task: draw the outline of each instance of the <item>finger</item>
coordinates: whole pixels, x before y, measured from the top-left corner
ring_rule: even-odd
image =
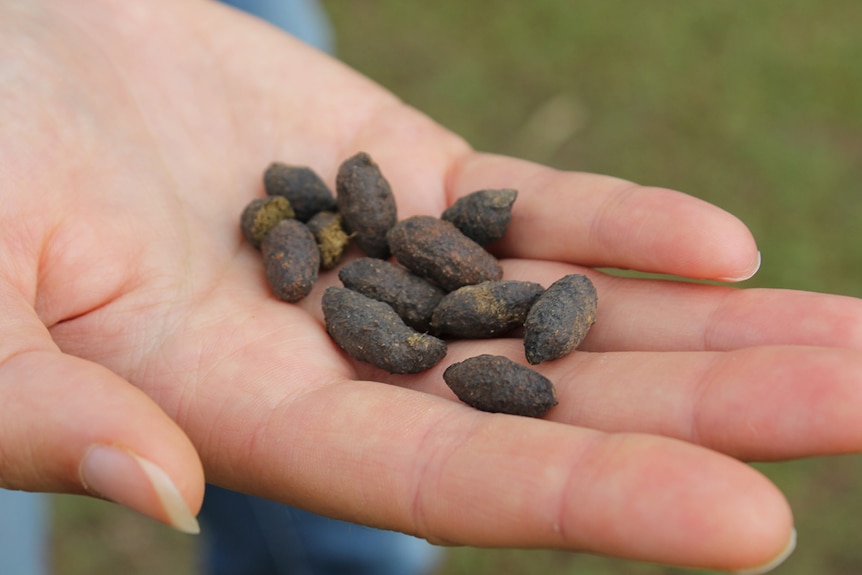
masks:
[[[284,50],[283,39],[255,33],[255,42],[272,41],[267,53],[284,53],[297,61],[278,62],[235,57],[233,42],[225,53],[225,62],[238,64],[238,77],[249,78],[249,64],[260,66],[251,77],[269,79],[271,93],[278,95],[273,114],[266,116],[266,130],[251,121],[244,149],[257,151],[246,156],[249,173],[277,156],[312,165],[331,183],[340,161],[362,149],[376,159],[397,197],[400,217],[418,214],[439,215],[446,206],[444,191],[449,193],[449,204],[457,197],[482,188],[507,187],[520,190],[507,236],[496,248],[505,256],[566,261],[591,266],[610,266],[700,278],[736,280],[748,278],[758,269],[758,251],[750,232],[737,218],[701,200],[670,190],[642,187],[614,178],[580,173],[560,172],[521,160],[471,152],[463,141],[371,83],[321,57],[299,50]],[[338,88],[310,102],[289,87],[281,69],[304,67],[315,58],[315,74],[322,83]],[[270,133],[270,125],[290,126],[284,133],[303,133],[302,143],[288,137],[273,149],[262,149],[259,133]],[[315,107],[318,113],[296,117],[295,109]],[[333,154],[332,141],[340,143]]]
[[[498,247],[501,255],[565,261],[591,266],[611,266],[699,278],[735,280],[748,278],[758,269],[758,251],[750,232],[737,218],[705,202],[671,190],[642,187],[614,178],[587,174],[555,171],[529,162],[474,152],[460,139],[363,78],[315,54],[300,50],[284,50],[284,38],[267,36],[255,29],[254,44],[272,42],[263,52],[285,54],[286,61],[237,58],[234,43],[229,43],[222,59],[242,78],[264,78],[273,83],[266,90],[278,96],[264,128],[251,120],[243,149],[256,152],[243,155],[249,170],[261,170],[260,165],[278,156],[314,166],[331,183],[340,161],[360,150],[368,151],[378,163],[397,197],[400,217],[419,214],[439,215],[446,206],[444,190],[450,200],[481,188],[508,187],[520,190],[509,231]],[[316,76],[320,83],[337,88],[310,102],[289,86],[289,80],[279,70],[304,68],[314,58]],[[271,133],[270,125],[289,127],[281,133],[303,133],[302,142],[288,137],[273,148],[262,148],[259,133]],[[318,110],[299,117],[294,112],[297,108]],[[332,141],[340,143],[333,154]],[[251,63],[256,73],[249,74]]]
[[[775,460],[817,455],[851,453],[862,449],[862,427],[858,420],[862,397],[858,382],[862,373],[862,356],[857,352],[840,349],[793,347],[760,347],[715,354],[643,353],[613,354],[579,354],[579,360],[568,365],[548,366],[547,374],[563,384],[559,387],[560,408],[553,416],[561,420],[598,429],[634,430],[679,438],[748,460]]]
[[[585,349],[630,350],[725,350],[751,346],[780,344],[843,347],[850,349],[862,349],[862,301],[856,298],[789,290],[767,289],[736,289],[720,286],[698,285],[664,281],[612,278],[605,276],[596,279],[600,293],[601,321],[595,322],[595,331]]]
[[[230,486],[348,520],[411,533],[439,542],[488,546],[549,547],[581,550],[673,564],[729,569],[764,564],[784,549],[792,528],[791,514],[781,494],[761,475],[732,459],[680,442],[641,435],[609,435],[544,421],[480,413],[440,398],[374,382],[346,381],[323,386],[289,400],[264,415],[237,403],[221,412],[226,421],[256,422],[253,442],[234,465],[243,467],[243,474],[230,473],[231,466],[212,471],[212,477]]]
[[[862,376],[862,354],[854,350],[793,346],[746,348],[729,352],[641,352],[607,353],[575,352],[568,357],[534,367],[555,383],[559,404],[546,415],[547,419],[608,432],[640,432],[676,438],[747,460],[777,460],[817,455],[852,453],[862,449],[862,426],[857,415],[862,408],[862,388],[857,384]],[[479,353],[503,354],[526,365],[521,341],[513,339],[483,342],[480,350],[474,342],[450,343],[448,357],[425,378],[396,378],[391,381],[456,400],[442,381],[442,371],[452,363]]]
[[[759,345],[803,345],[862,349],[862,300],[852,297],[779,289],[737,289],[732,287],[663,280],[615,277],[594,270],[557,263],[522,260],[504,260],[504,277],[538,282],[546,286],[568,273],[586,273],[596,286],[598,297],[597,320],[579,349],[593,351],[621,351],[726,350]]]
[[[556,171],[529,162],[489,155],[466,155],[453,171],[450,180],[450,192],[454,198],[482,188],[517,188],[519,195],[513,207],[511,224],[499,247],[499,254],[513,257],[564,261],[594,267],[613,267],[671,274],[694,278],[733,280],[746,279],[755,273],[759,264],[758,248],[746,226],[732,215],[699,199],[666,189],[639,186],[616,178],[588,174]]]
[[[93,363],[60,353],[52,343],[47,331],[26,303],[5,285],[0,291],[0,335],[0,455],[0,486],[20,490],[87,494],[115,501],[185,532],[197,532],[198,528],[192,511],[200,508],[204,482],[200,463],[192,446],[180,429],[145,395],[111,372]]]

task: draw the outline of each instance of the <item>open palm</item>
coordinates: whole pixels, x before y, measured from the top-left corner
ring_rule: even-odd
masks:
[[[862,448],[859,378],[862,373],[862,306],[854,298],[610,277],[591,268],[618,267],[712,279],[745,278],[758,265],[755,243],[739,220],[692,197],[600,176],[557,172],[526,162],[472,152],[466,144],[361,76],[256,21],[204,0],[24,2],[0,1],[0,347],[0,485],[19,489],[98,493],[176,525],[164,498],[138,477],[118,486],[90,483],[92,446],[112,446],[164,471],[188,509],[198,508],[206,480],[352,521],[409,532],[440,543],[571,548],[657,561],[730,569],[765,563],[785,546],[793,526],[790,511],[776,487],[737,459],[778,459]],[[265,282],[260,255],[241,238],[237,219],[247,201],[262,194],[261,172],[273,159],[312,167],[332,184],[339,162],[361,149],[372,154],[395,190],[400,216],[441,213],[456,197],[481,188],[519,188],[509,235],[495,247],[508,278],[550,283],[568,272],[588,273],[600,293],[598,321],[579,352],[538,368],[556,382],[560,404],[543,420],[482,413],[458,403],[442,382],[443,367],[477,353],[499,353],[524,361],[519,339],[453,343],[443,364],[418,376],[393,376],[350,360],[326,335],[319,306],[323,287],[337,283],[335,272],[324,273],[311,295],[295,306],[274,299]]]

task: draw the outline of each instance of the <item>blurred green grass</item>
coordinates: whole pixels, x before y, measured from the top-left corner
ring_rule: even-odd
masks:
[[[515,155],[561,168],[611,174],[646,184],[679,189],[719,205],[740,216],[751,227],[763,250],[764,266],[755,284],[860,294],[862,253],[851,232],[862,214],[862,194],[857,192],[862,170],[862,70],[857,63],[862,46],[855,24],[862,18],[862,4],[847,1],[715,2],[704,0],[663,0],[646,4],[630,0],[452,1],[425,3],[393,0],[370,2],[327,1],[336,21],[341,57],[482,150]]]
[[[862,68],[861,3],[849,0],[768,2],[693,0],[589,0],[571,3],[561,0],[439,0],[435,3],[406,0],[326,0],[337,31],[339,57],[462,136],[478,149],[520,156],[559,168],[611,174],[646,184],[677,189],[708,200],[738,215],[752,230],[763,252],[763,268],[746,286],[781,287],[862,295],[862,248],[855,232],[862,210]],[[800,547],[776,575],[862,574],[858,513],[862,508],[862,459],[854,455],[758,466],[785,491],[796,515]],[[54,548],[58,575],[113,573],[194,573],[193,540],[109,505],[73,497],[58,497]],[[684,574],[688,571],[569,552],[452,549],[445,575],[567,574],[610,575]]]

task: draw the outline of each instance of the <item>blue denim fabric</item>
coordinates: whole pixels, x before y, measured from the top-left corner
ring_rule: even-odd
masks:
[[[49,499],[48,495],[0,489],[0,574],[31,575],[44,575],[48,573],[48,532],[47,525],[48,515],[47,510]]]
[[[330,53],[334,53],[334,42],[332,30],[325,13],[319,3],[314,0],[222,0],[222,2],[260,17],[281,28],[292,35],[319,49]]]
[[[201,519],[204,547],[202,571],[208,575],[417,575],[430,573],[437,567],[442,557],[442,551],[422,540],[395,532],[370,528],[327,518],[273,502],[208,485]]]

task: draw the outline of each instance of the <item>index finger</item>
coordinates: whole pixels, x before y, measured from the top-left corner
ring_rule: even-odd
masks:
[[[750,231],[738,218],[719,208],[695,197],[668,189],[641,186],[618,178],[583,173],[558,171],[526,161],[485,154],[471,154],[463,158],[451,172],[448,190],[453,199],[482,188],[515,188],[520,192],[512,210],[512,221],[505,236],[494,248],[501,256],[562,261],[594,267],[612,267],[683,276],[692,278],[737,281],[751,277],[759,266],[759,253]]]

